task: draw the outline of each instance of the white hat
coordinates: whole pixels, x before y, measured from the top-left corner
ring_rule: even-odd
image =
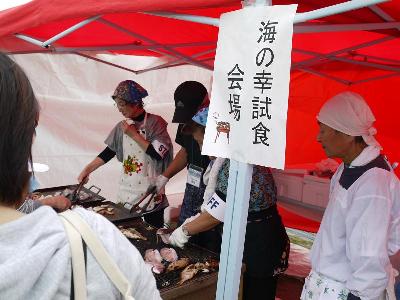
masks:
[[[361,136],[367,145],[374,146],[382,148],[374,136],[378,132],[372,125],[376,120],[370,108],[361,95],[353,92],[346,91],[336,95],[327,101],[322,107],[317,117],[320,122],[334,129],[351,136]]]

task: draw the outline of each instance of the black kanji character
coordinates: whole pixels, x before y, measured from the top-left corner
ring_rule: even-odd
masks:
[[[269,109],[268,105],[271,104],[272,104],[272,100],[268,97],[266,97],[264,101],[262,99],[260,102],[259,97],[255,96],[252,101],[253,107],[252,115],[252,119],[257,119],[260,117],[267,116],[268,119],[271,119],[272,116],[269,113]]]
[[[234,119],[238,121],[240,120],[240,108],[241,108],[239,100],[240,100],[240,95],[234,94],[230,94],[230,98],[228,102],[230,106],[230,109],[229,114],[235,113],[234,114]]]
[[[261,66],[264,62],[266,55],[266,53],[268,57],[269,55],[269,59],[268,63],[265,64],[265,67],[267,67],[271,65],[274,59],[274,54],[272,50],[273,49],[267,48],[262,48],[258,53],[256,57],[256,62],[257,66]]]
[[[268,41],[271,43],[275,40],[275,35],[277,34],[275,25],[279,23],[277,22],[270,22],[270,20],[269,19],[266,25],[266,23],[262,21],[261,24],[262,25],[259,29],[260,32],[262,33],[257,41],[259,44],[262,39],[264,43]]]
[[[243,81],[243,78],[239,76],[244,75],[244,72],[239,68],[238,64],[235,64],[234,68],[228,73],[228,76],[236,76],[234,77],[228,77],[228,81],[230,82],[230,86],[229,89],[235,89],[237,88],[241,90],[240,82]]]
[[[267,74],[264,70],[260,73],[256,73],[256,76],[252,77],[254,78],[254,88],[257,89],[261,89],[261,93],[262,93],[267,89],[271,89],[273,77],[271,77],[271,73],[267,72]]]
[[[261,143],[267,146],[269,146],[269,144],[267,142],[268,138],[266,133],[271,131],[261,123],[263,122],[259,122],[256,126],[251,129],[254,131],[255,135],[254,139],[253,144],[261,144]]]

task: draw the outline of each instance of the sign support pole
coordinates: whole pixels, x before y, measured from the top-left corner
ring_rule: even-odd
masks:
[[[227,195],[223,232],[217,288],[216,300],[230,300],[237,299],[239,293],[240,279],[242,271],[242,262],[247,223],[248,209],[253,170],[253,165],[248,164],[231,160],[230,165]],[[271,0],[255,0],[251,1],[243,1],[243,6],[254,5],[262,5],[267,6],[271,5]]]

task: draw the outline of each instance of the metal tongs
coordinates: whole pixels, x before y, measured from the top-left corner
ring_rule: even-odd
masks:
[[[79,201],[80,200],[79,195],[82,188],[84,184],[85,180],[85,177],[78,185],[72,194],[71,198],[71,202],[74,204],[77,204]]]
[[[156,186],[152,185],[150,186],[149,186],[145,193],[139,200],[135,205],[134,204],[130,210],[130,213],[137,212],[141,213],[146,211],[147,208],[156,194],[157,194]],[[151,196],[147,202],[140,210],[141,211],[136,211],[137,208],[150,194]]]

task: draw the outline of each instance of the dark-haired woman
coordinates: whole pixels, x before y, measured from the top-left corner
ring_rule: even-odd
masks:
[[[31,174],[27,168],[30,162],[32,142],[39,113],[39,104],[35,97],[29,81],[21,68],[6,55],[0,52],[0,221],[0,299],[72,299],[71,253],[70,245],[61,219],[51,207],[42,206],[28,215],[22,214],[15,209],[25,200]],[[130,295],[137,299],[161,299],[151,272],[146,266],[139,252],[119,231],[115,226],[99,215],[77,207],[74,211],[94,231],[101,243],[132,287]],[[100,266],[91,251],[87,250],[86,263],[86,293],[88,299],[121,299],[121,295]]]

